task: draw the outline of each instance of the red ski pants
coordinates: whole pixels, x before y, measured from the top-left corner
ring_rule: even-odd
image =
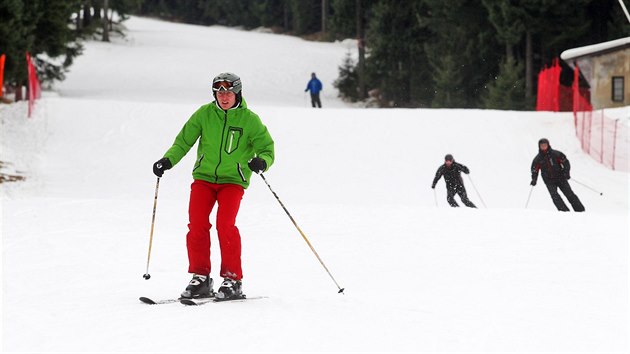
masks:
[[[235,225],[236,218],[244,192],[244,187],[234,184],[215,184],[200,180],[196,180],[192,183],[189,207],[189,220],[187,238],[187,247],[189,262],[189,273],[204,274],[210,274],[211,270],[210,255],[210,231],[211,225],[209,221],[209,217],[214,205],[218,202],[216,226],[221,254],[221,263],[220,276],[238,280],[242,279],[241,258],[241,242],[239,230]]]

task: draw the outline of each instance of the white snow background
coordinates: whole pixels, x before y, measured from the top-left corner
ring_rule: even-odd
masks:
[[[26,104],[0,105],[1,159],[27,178],[24,182],[1,184],[2,280],[2,351],[7,352],[134,352],[159,353],[216,352],[591,352],[628,352],[628,174],[605,169],[581,151],[574,132],[572,114],[476,110],[422,109],[360,109],[342,102],[332,85],[346,52],[355,50],[353,42],[317,43],[286,36],[218,27],[200,27],[132,17],[127,23],[128,35],[111,43],[89,42],[64,81],[37,103],[33,118],[26,119]],[[168,149],[182,125],[199,106],[211,100],[210,81],[215,74],[230,70],[242,76],[244,98],[268,127],[276,143],[276,162],[265,175],[345,292],[342,296],[262,180],[255,175],[244,199],[237,223],[243,239],[244,293],[264,299],[190,307],[178,303],[152,306],[140,303],[137,297],[176,298],[189,282],[186,251],[187,209],[194,151],[161,178],[148,282],[144,279],[156,178],[150,166]],[[573,182],[572,186],[587,208],[585,213],[556,212],[542,181],[533,189],[528,207],[530,165],[542,136],[571,160],[573,178],[603,192],[602,196]],[[443,179],[437,184],[437,203],[430,183],[446,152],[472,170],[464,179],[469,195],[480,209],[450,208],[446,203]],[[311,109],[303,91],[313,70],[323,82],[322,110]],[[218,242],[212,229],[213,278],[218,279]]]

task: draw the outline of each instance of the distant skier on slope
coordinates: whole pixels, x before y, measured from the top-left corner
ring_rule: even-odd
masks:
[[[317,78],[314,72],[311,74],[311,78],[307,85],[305,92],[310,91],[311,101],[313,109],[316,107],[321,108],[322,106],[320,98],[320,91],[322,90],[323,86],[320,80]]]
[[[562,199],[558,192],[558,187],[571,204],[574,211],[579,212],[585,211],[585,208],[577,196],[572,190],[568,182],[570,178],[570,162],[562,152],[552,149],[547,138],[543,138],[538,141],[539,151],[533,160],[531,167],[531,172],[532,180],[530,186],[536,186],[539,171],[542,171],[542,178],[551,196],[553,202],[559,211],[570,211]]]
[[[453,157],[450,153],[445,156],[445,163],[438,168],[432,184],[433,190],[439,180],[443,175],[445,180],[447,189],[447,201],[451,207],[460,207],[454,198],[457,193],[461,200],[467,207],[476,208],[476,206],[468,199],[461,175],[461,171],[469,175],[469,170],[465,165],[455,162]]]
[[[266,171],[274,162],[274,142],[267,129],[258,116],[248,108],[242,96],[242,86],[241,79],[233,73],[221,73],[212,80],[213,101],[200,107],[187,121],[177,136],[171,148],[153,166],[153,173],[160,178],[165,171],[176,165],[187,153],[198,140],[197,159],[192,172],[194,180],[192,184],[189,205],[189,230],[186,237],[189,262],[188,272],[193,274],[192,279],[181,296],[185,298],[209,297],[213,295],[213,281],[210,275],[211,270],[210,257],[210,227],[209,216],[215,204],[218,203],[216,226],[217,230],[221,255],[220,275],[224,280],[216,294],[217,298],[226,300],[242,298],[241,237],[235,222],[244,191],[249,185],[252,172],[258,173]]]

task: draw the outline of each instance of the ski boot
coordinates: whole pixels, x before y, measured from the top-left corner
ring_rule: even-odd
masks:
[[[223,301],[239,299],[244,299],[245,295],[242,292],[242,282],[240,281],[233,280],[229,278],[225,278],[221,285],[216,294],[216,301]]]
[[[192,279],[187,287],[186,287],[185,291],[181,293],[181,298],[205,298],[214,296],[213,287],[213,279],[207,275],[194,274]]]

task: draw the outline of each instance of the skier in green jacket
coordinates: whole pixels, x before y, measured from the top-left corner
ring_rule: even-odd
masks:
[[[209,216],[216,202],[218,205],[216,226],[221,254],[220,276],[224,279],[216,294],[217,298],[224,300],[243,298],[242,288],[241,243],[240,234],[235,222],[244,191],[249,185],[252,172],[259,173],[266,171],[274,162],[274,142],[267,129],[258,116],[248,108],[242,96],[242,83],[239,77],[232,73],[221,73],[213,79],[212,88],[215,101],[200,107],[187,121],[177,136],[171,148],[153,166],[154,175],[161,177],[165,171],[175,166],[198,140],[197,158],[192,171],[193,178],[189,206],[189,230],[186,237],[189,262],[188,272],[193,274],[192,279],[181,296],[185,298],[195,298],[210,297],[214,295],[210,259],[210,227]]]

